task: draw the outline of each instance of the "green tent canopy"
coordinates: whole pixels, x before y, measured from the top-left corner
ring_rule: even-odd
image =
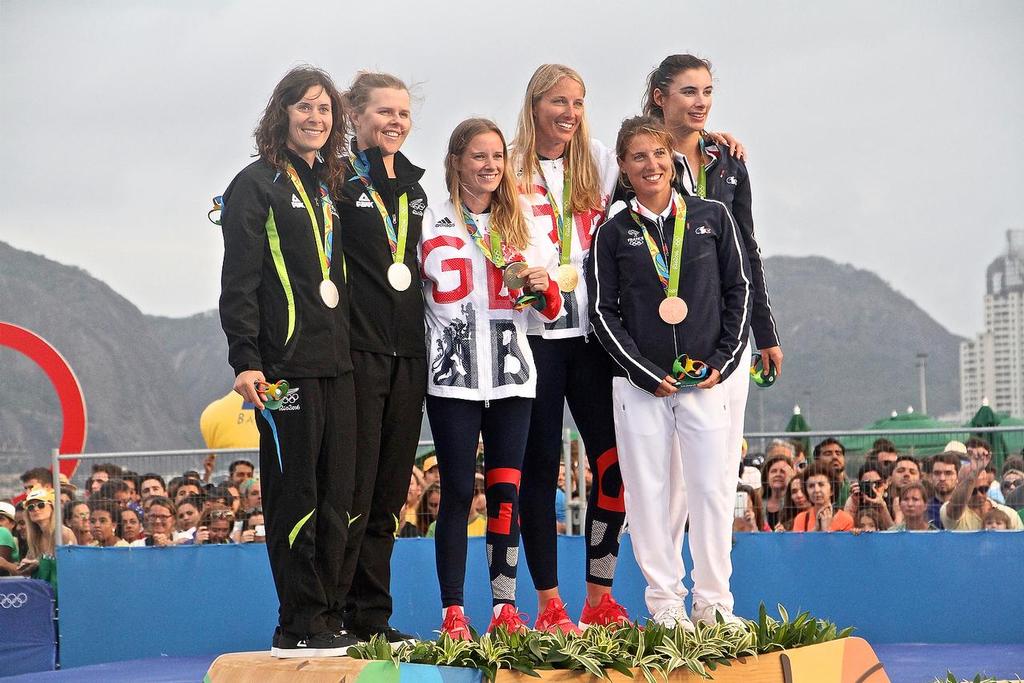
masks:
[[[973,435],[986,440],[992,447],[992,464],[996,467],[997,471],[1001,468],[1007,454],[1007,446],[1003,433],[978,433]],[[992,410],[987,401],[983,401],[982,405],[975,414],[966,427],[995,427],[1001,425],[1001,418]]]
[[[896,414],[869,425],[864,429],[891,432],[887,436],[901,452],[911,453],[918,457],[933,455],[939,453],[951,439],[962,438],[959,425],[940,421],[921,413],[908,412],[903,414]],[[843,439],[848,454],[869,452],[877,436],[851,436]],[[949,429],[949,434],[900,434],[901,431],[917,429]]]
[[[799,405],[794,405],[793,414],[785,428],[785,432],[790,433],[809,432],[811,430],[805,418],[803,417]],[[811,453],[810,440],[805,437],[798,440],[802,443],[803,448],[808,460],[812,459]]]
[[[1000,426],[1008,427],[1012,426],[1021,427],[1021,431],[1004,433],[1002,435],[1006,445],[1008,456],[1017,455],[1022,455],[1022,450],[1024,450],[1024,419],[1009,416],[1009,413],[996,413],[1000,421]]]

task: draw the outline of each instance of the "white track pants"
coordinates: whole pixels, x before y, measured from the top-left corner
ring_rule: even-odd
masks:
[[[634,554],[648,584],[645,595],[647,605],[652,614],[665,607],[682,603],[687,593],[682,583],[685,572],[682,557],[682,538],[687,512],[690,518],[689,541],[693,563],[694,599],[732,609],[733,599],[728,585],[731,574],[731,535],[736,486],[737,457],[730,457],[730,394],[724,383],[707,390],[687,388],[668,398],[658,398],[631,385],[624,377],[613,379],[614,418],[619,460],[625,491],[626,510]]]

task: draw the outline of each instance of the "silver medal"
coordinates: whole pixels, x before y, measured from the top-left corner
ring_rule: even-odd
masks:
[[[411,286],[412,280],[412,275],[410,269],[403,263],[394,263],[387,269],[387,279],[392,288],[398,291],[405,291]]]
[[[326,306],[333,309],[338,306],[340,299],[340,295],[336,285],[329,279],[321,280],[319,287],[319,293],[321,298]]]

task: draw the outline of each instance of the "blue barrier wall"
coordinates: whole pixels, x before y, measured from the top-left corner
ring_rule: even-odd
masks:
[[[791,613],[804,609],[844,626],[856,626],[858,635],[876,643],[909,642],[940,643],[1024,643],[1024,591],[1020,590],[1024,553],[1024,533],[989,532],[955,533],[883,534],[736,534],[732,585],[739,615],[753,617],[761,601],[773,609],[781,601]],[[64,667],[161,655],[186,656],[268,648],[276,620],[277,602],[263,545],[160,548],[61,548],[58,552],[61,660]],[[440,626],[441,612],[432,539],[399,539],[393,557],[395,612],[392,625],[427,638]],[[489,623],[490,603],[483,538],[471,538],[466,587],[467,614],[481,631]],[[583,602],[583,538],[559,537],[559,565],[562,594],[574,618]],[[634,617],[644,617],[643,580],[625,536],[614,592]],[[536,618],[536,599],[525,562],[520,562],[519,609]]]
[[[17,577],[1,577],[0,582],[0,677],[54,670],[56,661],[56,640],[54,626],[54,595],[50,584],[44,581]]]

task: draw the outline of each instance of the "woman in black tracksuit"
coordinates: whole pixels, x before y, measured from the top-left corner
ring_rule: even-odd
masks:
[[[746,373],[743,351],[749,330],[750,300],[749,271],[734,222],[722,203],[679,195],[672,189],[672,139],[661,123],[646,116],[624,121],[615,149],[623,174],[636,194],[626,207],[596,230],[587,271],[588,287],[593,293],[590,310],[595,333],[620,370],[612,386],[615,430],[634,554],[648,583],[645,598],[654,620],[662,625],[694,629],[684,606],[682,543],[685,520],[679,504],[689,489],[690,545],[700,589],[693,592],[696,618],[713,623],[719,613],[729,624],[739,621],[732,613],[730,544],[736,461],[728,456],[729,400],[721,381],[737,371]],[[696,387],[679,387],[672,363],[684,354],[707,365]]]
[[[356,640],[339,629],[344,592],[339,571],[344,561],[353,483],[355,415],[352,365],[349,352],[349,301],[343,273],[338,220],[332,196],[343,181],[344,171],[338,154],[346,139],[341,97],[325,72],[303,66],[289,72],[275,88],[255,135],[260,158],[239,173],[225,192],[221,223],[225,245],[219,313],[229,346],[229,361],[236,374],[235,391],[257,406],[263,503],[266,517],[267,549],[280,603],[279,626],[273,637],[272,654],[277,657],[341,656]],[[266,383],[285,379],[291,388],[282,396],[269,395]],[[268,397],[280,400],[279,404],[264,404]]]
[[[355,379],[358,458],[352,475],[356,480],[343,581],[350,583],[344,625],[362,639],[381,633],[392,643],[410,638],[391,627],[390,564],[397,518],[405,499],[421,426],[426,380],[423,305],[416,255],[427,197],[418,182],[425,171],[415,166],[399,151],[411,128],[409,91],[401,80],[388,74],[361,72],[345,94],[347,110],[354,129],[345,181],[337,204],[346,233],[344,251],[351,296],[351,350]]]

